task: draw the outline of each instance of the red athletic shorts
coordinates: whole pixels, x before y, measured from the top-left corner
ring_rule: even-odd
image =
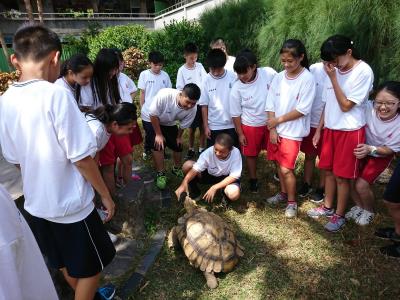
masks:
[[[322,145],[323,139],[323,130],[321,131],[321,135],[320,140],[317,146],[317,148],[314,147],[312,140],[315,134],[316,130],[317,129],[312,127],[311,126],[309,135],[306,137],[304,137],[301,143],[300,151],[307,155],[316,156],[320,156],[321,152]]]
[[[378,157],[368,156],[361,160],[360,167],[360,173],[359,177],[363,179],[369,183],[369,184],[373,184],[378,177],[390,164],[394,156],[392,154],[391,156],[385,157]]]
[[[351,179],[356,179],[359,174],[360,160],[357,159],[354,154],[354,150],[358,144],[365,143],[365,129],[364,127],[357,130],[348,131],[334,130],[327,128],[324,129],[323,141],[319,164],[320,169],[332,170],[335,176]]]
[[[246,138],[247,142],[247,146],[241,146],[242,154],[245,156],[257,156],[263,150],[267,150],[267,142],[269,138],[269,132],[266,126],[261,126],[257,127],[249,126],[243,124],[241,125],[243,133]]]
[[[277,162],[280,166],[293,170],[295,167],[295,165],[300,148],[301,141],[298,141],[280,137],[280,142],[277,144],[273,144],[268,140],[268,148],[267,159]]]
[[[141,144],[143,141],[143,137],[140,128],[138,124],[136,124],[136,125],[133,129],[132,133],[129,134],[131,145],[133,146]]]
[[[102,166],[114,164],[117,158],[120,157],[120,158],[132,152],[132,147],[129,135],[119,136],[111,135],[110,139],[104,148],[100,152],[100,159],[99,161]]]

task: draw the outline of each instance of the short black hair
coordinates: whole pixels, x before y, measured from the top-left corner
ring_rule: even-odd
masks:
[[[225,66],[227,59],[226,54],[220,49],[211,49],[208,53],[206,58],[206,62],[209,67],[212,68],[221,68]]]
[[[190,43],[186,43],[184,47],[184,52],[185,54],[198,53],[198,48],[196,44],[192,42],[188,42]]]
[[[194,101],[198,101],[200,97],[201,93],[200,88],[195,84],[193,83],[189,83],[185,85],[182,91],[190,100]]]
[[[49,55],[53,51],[59,51],[61,55],[62,48],[60,40],[56,33],[41,24],[36,24],[28,23],[23,25],[19,28],[14,36],[13,41],[13,47],[16,58],[20,60],[31,60],[35,62],[39,62]]]
[[[234,142],[231,136],[225,133],[220,133],[222,134],[218,134],[215,140],[215,144],[218,144],[229,149],[230,150],[232,150]]]
[[[165,62],[164,57],[162,53],[158,51],[152,51],[151,53],[150,51],[148,58],[149,62],[156,64],[163,63]]]
[[[241,74],[246,73],[249,68],[255,65],[257,66],[257,59],[255,55],[251,50],[247,49],[243,49],[238,53],[233,66],[234,70],[237,74]]]

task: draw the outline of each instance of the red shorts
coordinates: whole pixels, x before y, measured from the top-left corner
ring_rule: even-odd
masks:
[[[140,128],[138,124],[136,124],[136,125],[133,129],[132,133],[129,134],[131,145],[133,146],[141,144],[143,141],[142,133],[141,132]]]
[[[269,138],[269,132],[266,126],[261,126],[257,127],[249,126],[243,124],[241,125],[243,133],[246,138],[247,142],[247,146],[241,146],[242,154],[245,156],[257,156],[263,150],[267,150],[267,142]]]
[[[365,143],[365,129],[364,127],[357,130],[350,131],[332,130],[328,128],[324,129],[323,141],[319,164],[320,169],[332,170],[335,176],[350,179],[356,179],[359,174],[360,160],[356,158],[353,152],[357,145],[361,143]]]
[[[277,162],[280,166],[293,170],[294,169],[298,154],[299,154],[301,141],[298,141],[280,137],[280,142],[277,144],[272,144],[269,140],[268,144],[268,148],[267,159]]]
[[[114,164],[117,158],[120,157],[120,158],[132,152],[132,147],[129,135],[119,136],[111,135],[110,139],[104,148],[100,152],[100,159],[99,161],[102,166]]]
[[[320,157],[323,139],[323,130],[321,131],[321,135],[320,140],[317,146],[317,148],[314,147],[312,140],[315,134],[316,130],[317,129],[312,127],[311,126],[309,135],[306,137],[304,137],[301,143],[300,151],[307,155],[316,156]]]
[[[360,167],[360,173],[359,177],[363,179],[369,183],[369,184],[373,184],[378,177],[390,164],[394,156],[392,155],[388,157],[376,157],[368,156],[361,160]]]

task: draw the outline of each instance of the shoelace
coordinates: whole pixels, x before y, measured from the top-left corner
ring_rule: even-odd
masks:
[[[332,216],[330,220],[331,223],[336,224],[338,221],[339,218],[336,214]]]

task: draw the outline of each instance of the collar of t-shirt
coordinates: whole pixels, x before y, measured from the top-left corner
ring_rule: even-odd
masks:
[[[227,72],[227,71],[225,68],[224,71],[223,75],[219,76],[215,76],[211,74],[211,72],[209,73],[212,78],[217,80],[222,79],[226,76]]]

